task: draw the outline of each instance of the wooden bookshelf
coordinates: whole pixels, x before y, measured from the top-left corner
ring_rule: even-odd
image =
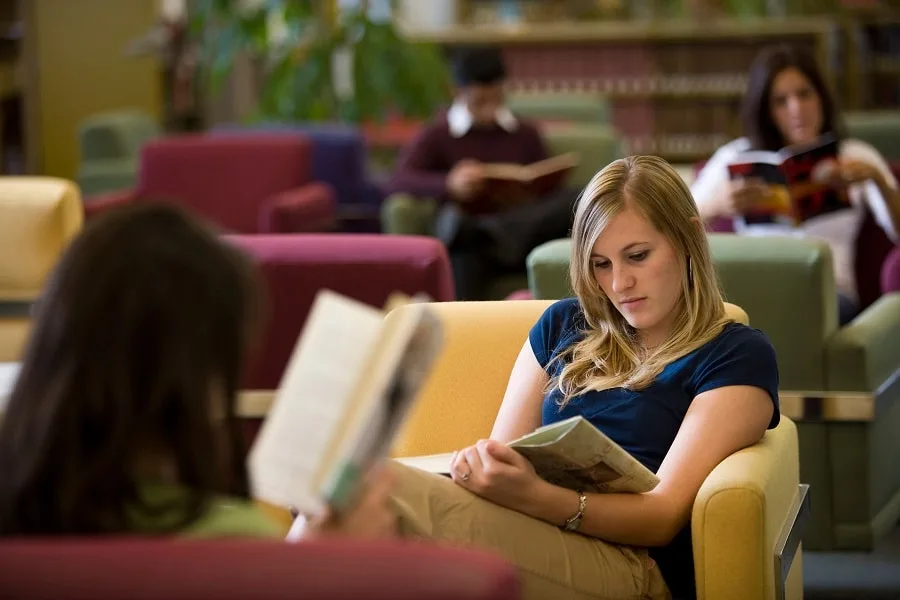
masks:
[[[657,153],[673,162],[690,162],[707,158],[718,145],[740,133],[738,116],[749,64],[760,49],[773,42],[794,44],[808,48],[826,65],[834,54],[833,40],[839,27],[833,20],[818,18],[782,18],[774,19],[712,19],[699,23],[680,20],[528,24],[508,25],[462,25],[429,32],[406,31],[414,39],[435,43],[449,50],[474,43],[500,46],[510,73],[509,86],[516,93],[587,93],[604,97],[610,106],[610,119],[631,152]]]

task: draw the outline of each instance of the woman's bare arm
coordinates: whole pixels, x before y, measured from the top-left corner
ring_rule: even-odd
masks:
[[[541,425],[541,404],[549,377],[539,364],[531,347],[530,341],[526,340],[518,356],[511,373],[505,394],[491,433],[491,439],[506,443],[529,433]]]
[[[754,444],[761,439],[772,416],[774,404],[766,391],[753,386],[728,386],[707,391],[697,396],[692,403],[673,443],[658,472],[660,483],[653,491],[642,494],[589,494],[580,532],[615,543],[638,546],[665,546],[689,521],[694,500],[705,479],[720,462],[735,452]],[[522,512],[558,525],[574,514],[578,506],[577,492],[543,482],[525,506],[519,507]]]

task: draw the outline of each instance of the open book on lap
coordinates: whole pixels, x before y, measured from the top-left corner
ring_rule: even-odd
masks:
[[[482,194],[487,198],[499,203],[510,203],[522,198],[539,198],[557,187],[579,163],[578,155],[570,152],[551,157],[544,160],[526,165],[499,163],[488,163],[482,166],[485,184]]]
[[[531,462],[539,476],[549,482],[570,489],[591,492],[607,492],[640,493],[651,491],[660,482],[656,475],[583,417],[577,416],[542,427],[508,444]],[[452,453],[396,459],[401,463],[434,473],[448,474]]]
[[[831,183],[837,164],[839,153],[839,143],[833,134],[825,134],[809,144],[789,146],[777,152],[755,151],[743,152],[730,161],[727,167],[730,179],[756,179],[770,185],[770,195],[742,218],[747,224],[780,223],[799,225],[810,218],[845,208],[850,204],[845,192],[834,187]]]
[[[352,506],[369,465],[385,456],[439,353],[443,343],[442,325],[427,304],[415,304],[415,310],[403,311],[385,319],[385,312],[323,289],[317,296],[306,324],[288,364],[273,403],[248,457],[252,496],[273,505],[294,508],[305,514],[316,514],[327,506],[339,512]]]

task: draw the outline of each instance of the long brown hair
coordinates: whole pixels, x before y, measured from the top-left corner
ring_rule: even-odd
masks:
[[[782,71],[792,68],[796,69],[808,79],[819,98],[822,111],[822,130],[819,134],[830,132],[840,140],[845,137],[844,126],[835,98],[814,56],[805,49],[786,45],[776,45],[763,48],[755,58],[750,68],[747,90],[742,101],[741,111],[745,136],[750,140],[754,149],[775,151],[785,146],[786,142],[781,132],[773,120],[770,99],[771,88],[775,79]]]
[[[573,397],[589,390],[600,390],[618,387],[641,389],[649,385],[669,363],[710,341],[719,333],[726,322],[723,299],[708,243],[689,189],[675,170],[663,159],[653,156],[631,156],[611,163],[592,178],[578,200],[574,219],[570,265],[570,281],[584,313],[587,326],[584,337],[556,358],[566,363],[558,376],[549,385],[560,390],[563,405]],[[646,357],[642,355],[634,330],[599,287],[593,273],[591,254],[596,241],[611,220],[628,206],[636,210],[671,243],[679,260],[682,273],[682,299],[670,338]]]
[[[258,307],[256,276],[249,262],[190,215],[170,205],[144,203],[110,211],[91,221],[65,252],[51,276],[39,301],[19,376],[0,427],[0,535],[122,533],[130,530],[135,517],[145,518],[162,513],[184,515],[169,523],[175,531],[201,516],[215,496],[227,493],[248,496],[248,485],[235,405],[248,338]],[[140,491],[154,476],[140,471],[148,456],[171,469],[169,481],[185,491],[165,506],[153,505]]]

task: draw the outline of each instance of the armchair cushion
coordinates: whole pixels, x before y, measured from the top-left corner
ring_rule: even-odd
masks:
[[[335,219],[334,198],[331,189],[324,183],[313,183],[302,187],[281,192],[261,204],[259,219],[259,231],[271,233],[292,233],[326,231],[333,228]]]
[[[127,600],[171,598],[181,600],[275,600],[303,598],[366,598],[377,600],[516,600],[520,588],[514,570],[500,559],[483,553],[418,544],[318,541],[295,543],[238,540],[188,541],[157,539],[5,540],[0,543],[0,587],[9,598],[82,598]]]

